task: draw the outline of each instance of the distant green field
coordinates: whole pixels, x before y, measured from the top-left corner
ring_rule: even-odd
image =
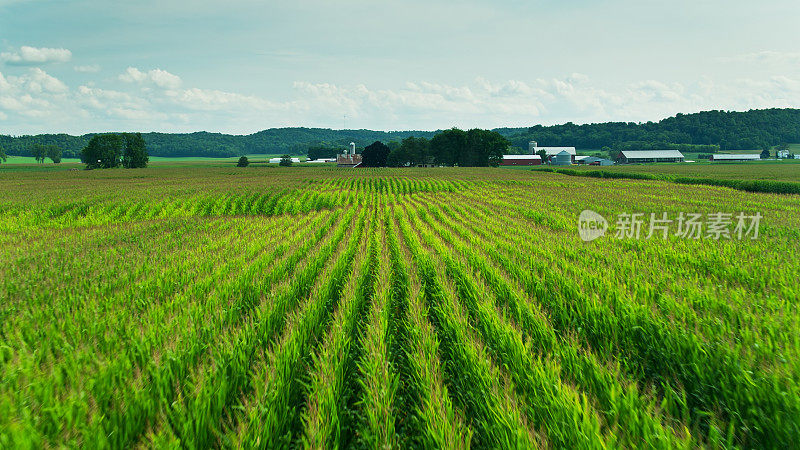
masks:
[[[0,166],[7,164],[38,164],[34,158],[27,156],[8,156],[6,162],[0,161]],[[61,163],[80,163],[80,159],[76,158],[63,158]],[[49,159],[45,161],[47,162],[40,164],[43,165],[55,165]]]
[[[54,164],[49,159],[44,163],[37,163],[33,157],[21,156],[9,156],[5,162],[0,162],[0,168],[11,166],[17,166],[16,169],[56,170],[61,169],[65,170],[71,168],[82,167],[80,159],[74,158],[64,158],[60,164]],[[239,157],[216,158],[206,157],[168,157],[150,156],[150,163],[154,165],[173,165],[177,166],[186,165],[218,165],[225,166],[234,164],[238,161]],[[266,163],[270,160],[268,159],[283,156],[278,154],[250,154],[245,156],[247,156],[251,164],[262,164]]]
[[[729,163],[725,162],[709,163],[651,164],[641,164],[606,166],[587,166],[577,165],[569,167],[571,169],[588,171],[599,170],[622,173],[640,173],[721,179],[744,180],[760,180],[789,181],[796,182],[800,181],[800,160],[789,160],[773,161],[759,161],[740,163]]]
[[[171,162],[189,162],[187,163],[196,162],[223,163],[235,163],[239,158],[238,156],[234,157],[221,158],[203,157],[165,157],[151,156],[150,161],[154,163]],[[251,163],[262,163],[266,162],[271,158],[280,157],[280,154],[250,154],[245,155]]]

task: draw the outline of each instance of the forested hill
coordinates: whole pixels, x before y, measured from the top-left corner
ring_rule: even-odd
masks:
[[[760,149],[784,143],[800,143],[800,109],[767,109],[742,112],[710,111],[691,114],[680,114],[657,122],[637,123],[614,122],[580,125],[570,123],[553,126],[535,126],[528,128],[502,128],[494,130],[506,136],[519,151],[527,148],[528,141],[535,140],[542,146],[574,146],[580,149],[599,149],[606,146],[615,149],[679,148],[686,145],[714,145],[723,150]],[[143,133],[151,156],[196,156],[223,157],[257,153],[280,154],[305,154],[309,146],[316,145],[345,148],[351,141],[363,147],[377,140],[386,142],[397,141],[409,136],[432,137],[436,132],[407,131],[389,132],[365,130],[337,130],[313,128],[279,128],[265,130],[249,135],[232,135],[202,132],[187,134]],[[57,145],[63,150],[64,157],[77,157],[93,135],[73,136],[64,134],[15,137],[0,135],[0,144],[9,155],[28,155],[32,144]]]
[[[186,134],[148,133],[142,134],[147,144],[149,154],[153,156],[178,157],[183,156],[226,157],[247,154],[281,154],[286,153],[298,155],[305,154],[311,145],[346,148],[350,142],[356,142],[359,147],[363,147],[375,141],[398,141],[410,136],[425,137],[432,137],[435,132],[413,131],[389,132],[365,130],[337,130],[313,128],[278,128],[261,131],[250,135],[232,135],[216,133],[200,132]],[[34,144],[55,145],[62,149],[64,157],[79,157],[82,150],[95,134],[76,136],[64,134],[41,134],[43,135],[13,137],[0,134],[0,146],[10,155],[30,155],[30,149]]]
[[[547,127],[539,125],[528,128],[509,128],[495,130],[506,136],[516,147],[527,148],[528,141],[535,140],[541,146],[574,146],[580,149],[598,149],[607,146],[617,150],[632,149],[656,149],[679,148],[681,144],[716,145],[722,150],[763,149],[783,143],[800,143],[800,109],[766,109],[741,112],[709,111],[691,114],[681,114],[656,122],[638,123],[614,122],[580,125],[570,123]]]

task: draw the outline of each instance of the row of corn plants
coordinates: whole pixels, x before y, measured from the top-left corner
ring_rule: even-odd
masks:
[[[503,448],[527,448],[540,447],[542,439],[537,430],[531,427],[524,414],[521,400],[514,392],[509,381],[492,361],[484,344],[470,326],[462,308],[457,303],[451,280],[439,276],[445,269],[432,260],[431,253],[414,233],[409,218],[404,215],[402,210],[398,210],[398,222],[405,242],[418,265],[418,273],[423,283],[425,299],[430,313],[430,319],[436,326],[440,341],[440,348],[446,360],[445,371],[450,389],[470,419],[475,431],[473,446],[499,446]]]
[[[236,414],[227,437],[232,442],[260,442],[270,447],[287,445],[296,438],[301,420],[297,405],[302,400],[300,379],[304,377],[313,349],[319,337],[327,328],[332,310],[338,305],[342,289],[352,272],[352,262],[360,245],[360,236],[365,232],[364,220],[367,211],[362,209],[358,214],[356,228],[350,228],[342,242],[342,253],[328,255],[325,272],[317,280],[309,279],[311,291],[297,312],[282,319],[285,326],[282,335],[267,348],[261,359],[263,364],[256,364],[252,378],[261,382],[252,385],[253,391],[243,398],[241,412]]]
[[[353,271],[341,295],[342,299],[334,315],[329,332],[312,358],[303,423],[303,445],[308,448],[323,448],[340,447],[348,438],[346,430],[351,429],[348,425],[348,385],[355,372],[354,349],[358,327],[370,298],[370,292],[374,274],[374,264],[377,250],[374,233],[367,232],[368,238],[362,240],[359,253],[353,264]]]

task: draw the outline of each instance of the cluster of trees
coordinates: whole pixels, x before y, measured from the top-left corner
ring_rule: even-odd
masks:
[[[50,145],[34,144],[31,149],[31,155],[35,158],[38,163],[44,163],[45,159],[48,158],[54,163],[57,164],[61,162],[62,154],[62,150],[58,146],[51,144]]]
[[[310,146],[307,150],[307,158],[310,160],[315,160],[325,158],[335,158],[337,154],[342,152],[343,146],[336,147],[329,144],[317,144]]]
[[[421,137],[407,137],[399,143],[391,142],[387,145],[378,141],[366,147],[362,153],[362,165],[369,167],[381,167],[385,166],[394,167],[429,165],[472,167],[498,166],[504,153],[510,145],[509,141],[497,132],[479,129],[473,129],[466,131],[454,128],[437,133],[431,140]]]
[[[122,134],[106,134],[94,136],[82,151],[81,156],[82,162],[86,164],[87,169],[104,168],[114,168],[122,165],[126,168],[142,168],[147,166],[149,158],[145,141],[140,133],[124,133]]]

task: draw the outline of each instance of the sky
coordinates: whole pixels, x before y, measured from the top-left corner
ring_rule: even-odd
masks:
[[[81,133],[107,131],[216,132],[247,134],[268,128],[293,126],[383,130],[433,130],[453,127],[486,128],[614,121],[656,121],[671,115],[712,109],[735,110],[775,107],[800,107],[800,2],[794,0],[741,1],[737,0],[403,0],[305,0],[283,1],[229,0],[221,3],[207,0],[0,0],[0,134]]]

